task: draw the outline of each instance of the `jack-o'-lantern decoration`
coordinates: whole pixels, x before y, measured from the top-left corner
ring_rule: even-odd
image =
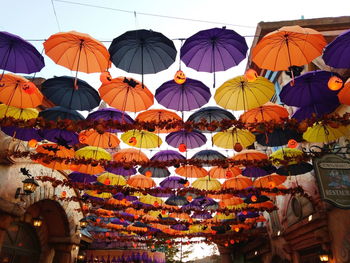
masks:
[[[192,196],[188,196],[186,197],[187,201],[191,202],[193,199],[193,197]]]
[[[258,199],[256,195],[252,195],[250,199],[251,199],[251,201],[255,203]]]
[[[28,141],[28,146],[31,148],[36,148],[38,144],[38,141],[34,139],[32,139]]]
[[[166,213],[165,209],[164,211],[163,209],[161,212],[162,215],[165,215]]]
[[[236,242],[234,240],[230,240],[230,244],[234,244]]]
[[[218,232],[214,230],[213,230],[210,232],[214,235]]]
[[[22,89],[25,93],[29,94],[33,94],[36,90],[37,89],[36,85],[32,82],[29,81],[22,85]]]
[[[110,185],[111,182],[109,178],[106,178],[103,183],[106,185]]]
[[[168,244],[172,243],[171,242],[171,240],[167,239],[166,242]]]
[[[99,219],[98,217],[96,220],[96,223],[100,223],[101,221],[100,217]]]
[[[184,187],[189,187],[190,183],[188,180],[187,180],[185,184],[184,183]]]
[[[338,77],[334,76],[333,76],[329,79],[328,84],[328,88],[331,90],[336,91],[342,88],[343,86],[343,80]]]
[[[144,175],[147,177],[151,177],[152,176],[152,172],[148,170],[149,171],[146,171]]]
[[[186,144],[182,143],[181,143],[178,148],[180,152],[186,152],[187,148]]]
[[[226,246],[224,247],[226,247],[230,246],[229,245],[226,241],[224,245]]]
[[[107,231],[105,234],[106,237],[109,237],[110,235],[109,231],[108,233]]]
[[[183,71],[179,70],[178,70],[175,75],[174,77],[174,81],[178,84],[180,84],[180,85],[186,82],[186,76]]]
[[[233,176],[233,175],[232,171],[228,170],[227,169],[226,173],[225,173],[227,178],[232,178]]]
[[[156,207],[160,206],[159,205],[158,201],[156,201],[152,204]]]
[[[268,187],[271,188],[275,188],[276,187],[276,183],[272,181],[268,182]]]
[[[130,145],[135,146],[137,144],[137,140],[136,137],[131,137],[128,142]]]
[[[244,77],[245,75],[245,77],[248,82],[253,82],[257,79],[258,75],[256,71],[252,69],[248,69],[245,73]]]
[[[287,148],[296,148],[298,146],[298,142],[296,140],[292,139],[291,138],[288,142],[287,146],[289,147]]]
[[[67,196],[67,192],[66,191],[62,191],[61,193],[61,197],[64,198]]]
[[[100,80],[102,83],[103,84],[108,84],[112,79],[111,75],[109,71],[104,71],[106,72],[102,72],[100,75]]]
[[[154,249],[155,249],[155,245],[152,245],[151,248]]]
[[[239,232],[240,230],[240,228],[239,227],[235,227],[234,230],[235,232]]]
[[[243,146],[238,142],[234,145],[234,150],[237,152],[241,152],[243,150]]]
[[[243,211],[242,213],[243,215],[247,215],[249,213],[247,211]]]

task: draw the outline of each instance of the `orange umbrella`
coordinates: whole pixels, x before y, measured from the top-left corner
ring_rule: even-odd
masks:
[[[90,130],[84,130],[79,133],[79,139],[80,143],[87,144],[91,146],[101,147],[102,148],[114,148],[120,145],[120,141],[116,135],[108,132],[99,132],[93,129],[88,129]]]
[[[169,213],[169,217],[177,218],[183,220],[189,220],[193,219],[189,216],[190,215],[186,213],[174,212],[170,214]]]
[[[276,196],[281,195],[281,193],[269,192],[261,191],[262,196],[263,195],[270,196]],[[280,190],[280,189],[282,190],[287,189],[287,187],[283,185],[279,185],[275,187]]]
[[[220,179],[226,179],[240,175],[242,171],[241,170],[240,168],[234,166],[232,167],[224,168],[216,166],[213,166],[209,171],[209,176],[213,178]]]
[[[225,199],[220,201],[219,203],[220,207],[222,207],[233,206],[242,204],[244,202],[242,198],[234,196],[229,199]]]
[[[266,159],[268,159],[268,156],[265,154],[256,150],[245,150],[238,153],[231,158],[232,160],[237,161],[260,161]]]
[[[150,122],[155,122],[156,124],[164,122],[168,122],[181,121],[182,119],[175,113],[168,110],[158,109],[151,109],[138,114],[135,120],[137,121]],[[181,128],[179,127],[167,127],[163,128],[156,128],[154,132],[161,133],[168,133],[177,131]]]
[[[77,164],[72,164],[69,169],[82,173],[84,173],[92,175],[98,174],[103,172],[105,169],[101,166],[100,165],[94,166],[90,164],[81,164],[75,165]]]
[[[325,46],[327,44],[322,34],[315,30],[308,28],[304,28],[297,26],[285,26],[264,36],[252,50],[252,59],[255,64],[261,68],[276,71],[287,70],[292,66],[301,66],[307,64],[317,57],[321,55]]]
[[[73,31],[68,32],[61,32],[50,36],[44,43],[45,52],[54,62],[71,70],[83,72],[87,73],[100,72],[107,70],[110,66],[109,58],[110,58],[109,52],[103,44],[90,36],[90,35]]]
[[[271,209],[275,207],[276,206],[272,203],[274,202],[268,201],[260,203],[253,203],[248,205],[248,207],[259,208]]]
[[[253,186],[257,188],[274,188],[279,185],[285,182],[286,180],[286,176],[284,176],[276,174],[270,174],[272,175],[268,175],[261,177],[258,178],[254,181]]]
[[[222,200],[231,198],[234,196],[231,194],[208,194],[208,196],[209,198],[218,199]]]
[[[138,174],[138,175],[131,176],[126,183],[132,187],[137,188],[143,188],[143,189],[147,188],[151,188],[155,186],[156,186],[156,184],[152,178],[142,175]]]
[[[51,156],[65,158],[73,158],[75,153],[73,149],[68,149],[65,147],[52,143],[45,143],[47,144],[42,144],[37,147],[36,150],[38,153],[42,153]],[[56,170],[65,170],[70,169],[70,165],[65,163],[66,162],[55,161],[49,160],[51,161],[46,161],[42,159],[39,159],[35,161],[45,166]]]
[[[241,190],[252,186],[253,184],[252,180],[248,177],[242,176],[243,175],[239,175],[237,176],[229,179],[224,182],[222,186],[223,189],[228,189]]]
[[[114,154],[113,159],[118,162],[132,162],[136,161],[137,162],[145,162],[149,161],[148,157],[142,152],[140,150],[131,148],[129,149],[123,149]]]
[[[181,176],[188,178],[199,178],[204,177],[209,173],[204,168],[191,165],[185,165],[187,166],[182,166],[178,168],[175,169],[175,173],[179,174]]]
[[[108,83],[103,85],[99,88],[99,92],[102,99],[111,106],[117,109],[124,111],[129,111],[136,112],[148,109],[154,102],[154,97],[152,93],[148,90],[146,86],[142,87],[142,83],[131,78],[129,80],[125,77],[121,77],[113,79]]]
[[[0,81],[0,101],[6,105],[15,107],[20,108],[34,108],[41,105],[43,99],[43,95],[35,85],[35,84],[29,81],[23,77],[8,73],[3,75]]]
[[[282,106],[272,103],[269,102],[262,106],[249,110],[240,116],[240,120],[245,123],[250,124],[258,123],[263,122],[268,122],[273,121],[277,123],[282,123],[283,119],[288,118],[289,114],[287,110],[287,109]]]

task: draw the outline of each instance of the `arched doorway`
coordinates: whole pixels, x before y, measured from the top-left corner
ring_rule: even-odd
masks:
[[[6,231],[6,233],[0,257],[0,263],[35,263],[39,262],[40,252],[41,252],[39,239],[34,228],[30,224],[19,222],[12,224]]]

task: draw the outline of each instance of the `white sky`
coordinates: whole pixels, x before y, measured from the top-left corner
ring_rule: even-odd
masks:
[[[311,18],[344,16],[349,15],[350,7],[350,0],[317,1],[297,0],[290,1],[268,0],[235,1],[231,0],[180,0],[174,1],[160,0],[66,0],[68,1],[136,12],[136,19],[133,13],[121,12],[104,9],[71,4],[66,2],[46,0],[1,0],[0,31],[7,31],[18,35],[28,40],[46,39],[51,35],[60,31],[68,31],[73,30],[89,34],[99,40],[105,40],[109,41],[127,31],[138,29],[151,29],[162,33],[171,39],[186,38],[203,29],[225,26],[246,37],[246,41],[250,47],[257,23],[261,21],[275,21],[300,19],[303,15],[305,19]],[[171,79],[178,68],[178,56],[176,61],[169,69],[154,75],[145,75],[145,84],[153,93],[162,83]],[[53,63],[49,58],[45,57],[46,67],[35,76],[47,78],[63,75],[74,75],[75,73]],[[244,73],[246,59],[238,67],[232,68],[224,72],[218,72],[216,76],[216,86],[219,87],[224,81]],[[182,65],[182,69],[188,77],[200,80],[211,88],[213,79],[212,74],[206,73],[199,73]],[[142,15],[141,13],[146,13],[219,22],[219,24],[204,23]],[[79,73],[78,77],[87,81],[97,89],[100,85],[99,74],[89,74]],[[123,76],[134,77],[140,80],[140,76],[127,73],[113,66],[111,73],[113,77]],[[209,250],[204,245],[200,245],[205,248],[196,247],[193,257],[208,256],[203,252]],[[33,42],[40,53],[43,49],[42,41]],[[180,41],[174,41],[179,52]],[[53,3],[56,11],[58,24],[54,15]],[[108,49],[109,42],[104,43]],[[212,95],[216,92],[212,88]],[[152,106],[156,108],[160,106]]]

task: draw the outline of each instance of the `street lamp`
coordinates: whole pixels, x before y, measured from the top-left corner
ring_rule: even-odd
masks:
[[[36,227],[40,227],[41,226],[43,222],[43,219],[40,215],[39,217],[33,218],[33,226]]]
[[[85,219],[87,218],[83,218],[79,221],[80,223],[80,227],[83,229],[87,227],[88,223],[89,222]]]
[[[34,193],[36,189],[39,185],[36,181],[35,179],[30,177],[22,181],[23,185],[23,194],[21,191],[22,189],[20,188],[21,187],[17,188],[15,195],[15,199],[16,199],[21,195],[28,195]]]
[[[331,256],[329,252],[327,251],[322,250],[319,254],[319,258],[321,262],[328,262]]]

